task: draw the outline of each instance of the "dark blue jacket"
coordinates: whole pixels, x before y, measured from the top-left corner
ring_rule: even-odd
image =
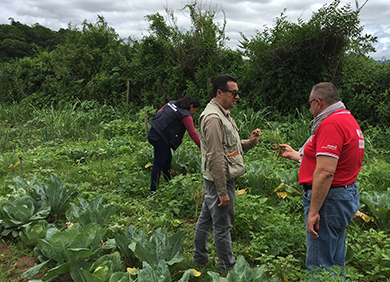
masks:
[[[150,122],[151,125],[159,134],[170,146],[174,151],[178,148],[182,142],[183,137],[186,131],[185,126],[181,123],[181,119],[186,116],[190,115],[189,111],[185,109],[180,108],[175,105],[175,101],[170,101],[163,107],[161,111],[156,114]]]

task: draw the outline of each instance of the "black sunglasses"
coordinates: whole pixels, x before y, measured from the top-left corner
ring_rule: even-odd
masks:
[[[315,101],[317,99],[321,101],[322,101],[324,100],[320,98],[316,98],[312,100],[307,102],[306,105],[309,110],[311,107],[311,103]]]
[[[234,90],[234,91],[228,89],[226,90],[221,90],[225,92],[226,92],[226,91],[231,93],[233,96],[239,95],[243,92],[239,91]]]

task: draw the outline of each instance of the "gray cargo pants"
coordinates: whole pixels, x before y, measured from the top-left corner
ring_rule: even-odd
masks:
[[[214,182],[204,179],[203,187],[204,189],[205,197],[200,216],[198,220],[195,232],[194,241],[193,261],[196,263],[203,264],[208,262],[208,255],[207,244],[211,228],[213,226],[214,240],[221,268],[221,272],[225,273],[233,268],[235,264],[235,258],[231,250],[231,236],[230,231],[234,222],[234,210],[235,188],[235,180],[227,182],[227,192],[230,198],[229,206],[225,207],[219,207],[218,204],[220,203]]]

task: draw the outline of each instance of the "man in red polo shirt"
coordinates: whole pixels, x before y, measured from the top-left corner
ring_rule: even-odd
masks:
[[[364,138],[360,127],[354,118],[339,99],[338,91],[332,83],[324,82],[316,85],[312,88],[308,105],[314,117],[311,135],[302,148],[298,151],[293,150],[288,144],[278,144],[282,149],[282,157],[301,162],[299,174],[299,184],[304,186],[303,201],[305,214],[307,249],[306,266],[309,271],[323,265],[327,269],[336,265],[345,267],[345,229],[354,216],[360,205],[356,179],[362,165],[364,152]]]

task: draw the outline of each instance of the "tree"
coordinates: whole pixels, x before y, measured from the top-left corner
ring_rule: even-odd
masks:
[[[143,104],[149,104],[152,100],[158,106],[165,102],[187,95],[201,99],[204,103],[208,101],[206,77],[215,77],[219,72],[238,73],[237,69],[242,66],[242,59],[239,52],[233,51],[225,48],[225,27],[226,21],[224,17],[221,24],[214,20],[220,14],[225,15],[217,6],[205,6],[195,1],[184,6],[183,11],[187,11],[191,22],[191,30],[184,30],[179,27],[173,11],[166,7],[167,19],[158,13],[146,16],[149,23],[149,29],[150,35],[144,37],[136,48],[136,52],[129,75],[132,86],[132,91],[137,94],[132,96],[132,101],[138,105]]]
[[[348,3],[344,7],[338,8],[340,1],[336,0],[318,10],[306,24],[300,18],[296,24],[288,21],[284,13],[277,19],[274,28],[266,28],[262,33],[258,32],[254,38],[250,40],[243,35],[241,46],[246,56],[250,58],[246,72],[247,79],[245,85],[246,91],[252,94],[253,100],[257,102],[257,107],[270,106],[284,113],[291,113],[300,108],[305,102],[312,86],[318,82],[329,81],[337,84],[341,75],[344,55],[348,53],[364,54],[373,50],[371,43],[377,40],[370,35],[361,35],[363,28],[360,24],[359,11],[353,11]]]

